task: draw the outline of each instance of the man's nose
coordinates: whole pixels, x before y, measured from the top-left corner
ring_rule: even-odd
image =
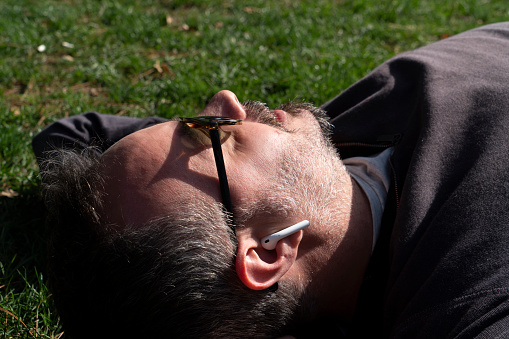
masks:
[[[239,119],[244,120],[246,117],[246,113],[243,107],[238,100],[236,96],[233,92],[226,90],[222,90],[215,95],[199,115],[202,116],[214,116],[227,117],[233,119]]]

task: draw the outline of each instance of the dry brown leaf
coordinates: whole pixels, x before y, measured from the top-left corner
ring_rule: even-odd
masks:
[[[255,13],[261,13],[262,10],[258,8],[254,7],[245,7],[244,10],[245,12],[250,14]]]
[[[74,48],[74,44],[64,41],[63,43],[62,41],[62,45],[63,47],[71,49]]]
[[[163,63],[161,66],[162,69],[164,73],[166,73],[168,75],[172,76],[173,74],[173,73],[170,68],[167,64]]]
[[[11,189],[8,189],[0,192],[0,196],[9,198],[13,198],[19,196],[19,193],[18,193]]]
[[[153,66],[157,71],[159,73],[163,73],[163,69],[161,68],[160,61],[158,60],[156,60],[155,64]]]
[[[12,106],[11,108],[11,112],[12,112],[14,116],[19,116],[21,114],[20,111],[20,107],[16,106]]]

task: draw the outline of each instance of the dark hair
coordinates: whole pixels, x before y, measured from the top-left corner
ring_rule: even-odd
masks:
[[[179,338],[212,337],[216,338],[239,337],[267,337],[276,335],[286,327],[296,309],[297,301],[293,287],[281,283],[277,291],[254,291],[245,287],[236,275],[234,263],[235,249],[220,207],[205,205],[196,200],[175,207],[174,212],[140,227],[103,224],[97,211],[108,209],[102,203],[104,178],[102,174],[100,158],[92,149],[77,152],[63,150],[54,152],[42,168],[43,193],[48,209],[48,224],[51,232],[50,259],[50,286],[55,296],[55,302],[63,323],[66,335],[75,338],[128,338],[132,337]]]

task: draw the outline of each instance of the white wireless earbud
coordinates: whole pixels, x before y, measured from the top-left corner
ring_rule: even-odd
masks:
[[[274,250],[279,240],[297,232],[309,226],[309,220],[304,220],[300,222],[270,235],[263,238],[261,240],[262,247],[267,250]]]

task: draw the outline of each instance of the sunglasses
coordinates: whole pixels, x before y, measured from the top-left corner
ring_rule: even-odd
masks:
[[[233,213],[227,176],[222,152],[221,141],[227,138],[230,133],[220,128],[221,126],[234,125],[242,125],[242,120],[233,119],[221,117],[207,116],[202,116],[200,117],[188,118],[182,117],[178,120],[188,127],[198,132],[194,137],[201,143],[204,145],[212,145],[213,152],[219,180],[222,202],[226,211],[230,217],[233,217]],[[232,230],[235,232],[234,226],[231,226]]]

